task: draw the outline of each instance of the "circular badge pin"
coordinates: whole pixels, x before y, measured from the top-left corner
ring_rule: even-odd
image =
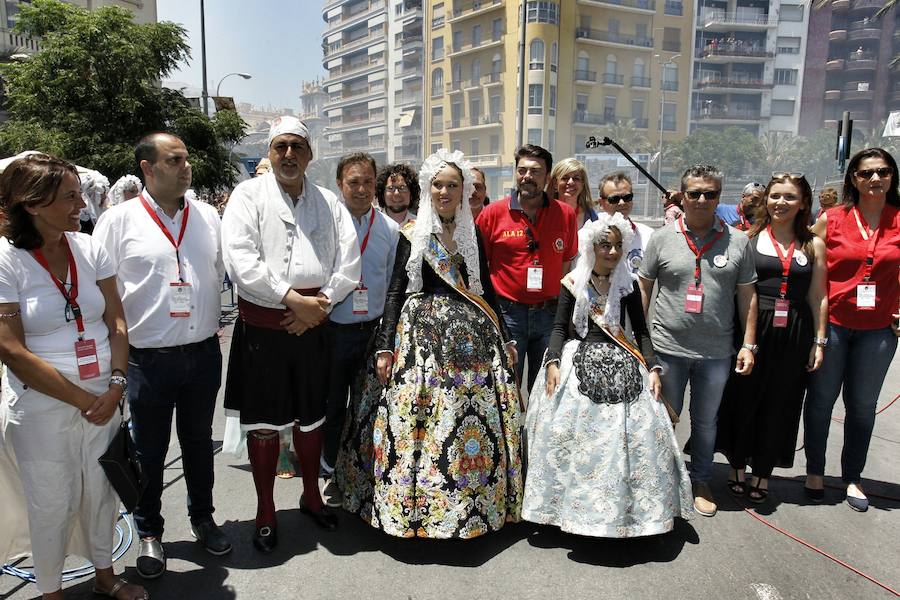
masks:
[[[721,255],[716,255],[713,260],[714,266],[721,268],[726,266],[727,262],[727,257],[723,254]]]
[[[639,254],[635,254],[631,256],[628,259],[630,267],[634,270],[638,270],[642,263],[642,256]]]
[[[808,262],[808,260],[805,254],[801,253],[797,253],[796,255],[795,253],[795,259],[798,265],[802,267],[802,266],[806,266]]]
[[[562,252],[564,248],[564,243],[562,239],[563,238],[557,238],[554,243],[554,246],[557,252]]]

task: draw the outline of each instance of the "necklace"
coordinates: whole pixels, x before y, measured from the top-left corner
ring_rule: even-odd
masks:
[[[609,281],[609,275],[602,275],[592,270],[591,272],[593,276],[597,278],[598,280],[602,282]]]
[[[455,223],[455,215],[446,218],[444,217],[439,215],[440,221],[444,224],[451,224]]]

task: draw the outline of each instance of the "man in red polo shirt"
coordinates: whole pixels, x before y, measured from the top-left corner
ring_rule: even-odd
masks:
[[[532,387],[550,338],[562,276],[567,272],[578,248],[575,210],[558,200],[550,200],[544,190],[552,164],[552,153],[539,146],[527,144],[516,151],[516,188],[511,195],[485,207],[476,221],[482,235],[492,282],[496,290],[500,307],[518,349],[517,376],[522,378],[526,356],[528,361],[528,391]]]

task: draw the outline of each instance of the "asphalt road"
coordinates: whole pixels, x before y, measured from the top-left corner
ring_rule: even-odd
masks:
[[[173,435],[163,500],[169,572],[146,586],[154,600],[316,598],[457,599],[637,598],[774,600],[781,598],[840,599],[892,598],[892,593],[758,521],[757,516],[822,549],[884,584],[900,591],[900,472],[897,467],[900,445],[900,401],[878,417],[864,480],[872,505],[867,514],[854,513],[845,505],[841,489],[829,489],[824,505],[810,505],[802,494],[803,453],[799,451],[794,468],[777,472],[782,478],[771,482],[770,502],[759,509],[733,500],[724,489],[728,464],[718,455],[714,489],[721,506],[717,517],[679,521],[675,531],[665,535],[633,540],[600,540],[563,534],[554,528],[521,523],[472,541],[397,540],[374,530],[354,516],[341,512],[338,532],[322,533],[297,509],[301,480],[276,480],[280,546],[271,556],[261,556],[251,546],[256,497],[247,461],[219,453],[216,457],[216,519],[234,540],[234,551],[226,557],[211,557],[192,540],[185,506],[185,492],[178,447]],[[0,599],[21,600],[40,597],[32,586],[6,575],[0,577]],[[835,421],[831,428],[827,469],[830,484],[840,487],[838,462],[843,427]],[[898,352],[883,388],[879,406],[884,406],[900,392],[900,356]],[[92,598],[90,578],[66,583],[69,599]],[[136,557],[136,542],[115,566],[133,581],[141,581],[133,568]],[[224,416],[218,410],[214,430],[218,445],[224,429]],[[676,431],[682,443],[688,435],[688,410]],[[227,353],[230,337],[226,328],[222,350]],[[844,416],[839,402],[835,418]]]

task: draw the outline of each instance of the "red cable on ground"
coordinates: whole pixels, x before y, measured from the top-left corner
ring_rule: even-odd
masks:
[[[744,512],[765,525],[812,550],[840,565],[875,584],[897,597],[900,597],[900,593],[889,586],[879,581],[849,564],[783,529],[775,525],[755,512],[747,508],[743,508]]]
[[[882,413],[896,402],[900,398],[900,394],[899,394],[883,407],[875,412],[876,416]],[[839,418],[832,417],[831,420],[840,424],[844,424],[844,420]],[[805,445],[801,445],[800,447],[795,450],[796,453],[803,449]]]

